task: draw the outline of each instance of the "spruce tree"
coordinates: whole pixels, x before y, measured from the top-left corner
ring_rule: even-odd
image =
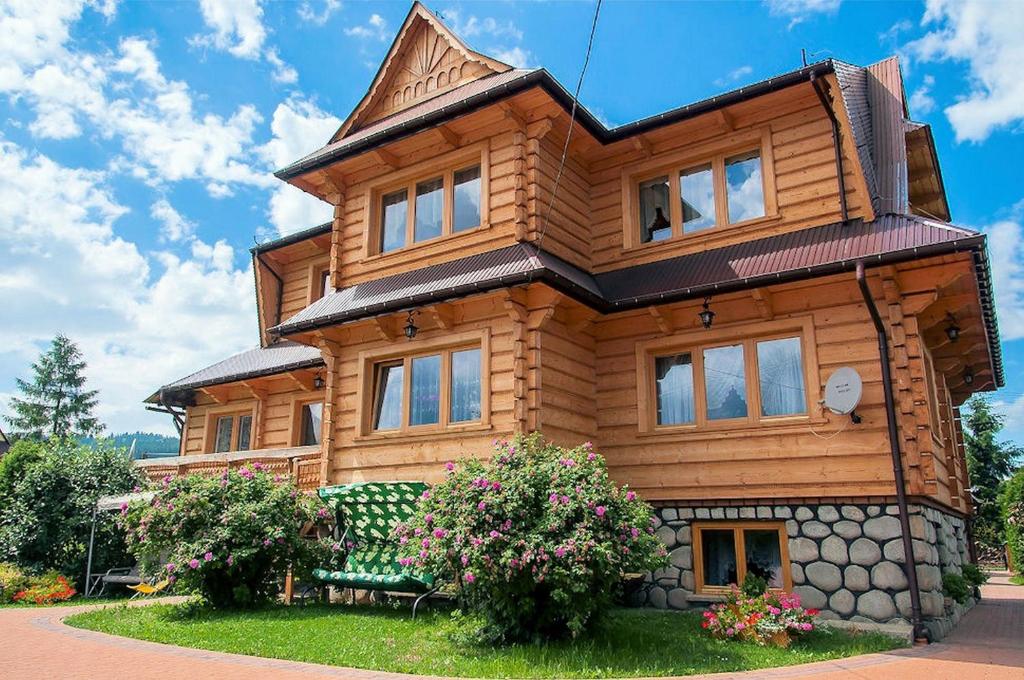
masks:
[[[964,438],[969,475],[975,502],[974,513],[974,538],[980,546],[997,551],[1003,542],[1003,525],[997,500],[1002,483],[1011,475],[1024,450],[1016,444],[999,441],[997,437],[1004,426],[1004,416],[995,411],[988,400],[976,395],[966,405],[964,421]]]
[[[15,379],[22,396],[11,398],[10,403],[15,415],[9,418],[9,423],[15,431],[16,436],[40,440],[53,436],[63,439],[74,437],[98,435],[102,430],[102,426],[92,413],[97,401],[97,391],[84,389],[85,385],[84,369],[86,365],[76,345],[66,336],[59,334],[52,342],[49,350],[41,354],[37,362],[32,364],[33,378],[31,382],[20,379]]]

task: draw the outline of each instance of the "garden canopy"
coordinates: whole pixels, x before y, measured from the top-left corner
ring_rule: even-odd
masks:
[[[97,499],[92,518],[88,550],[86,578],[86,598],[90,595],[92,588],[92,562],[97,518],[99,512],[119,510],[124,506],[134,501],[151,501],[156,495],[156,491],[149,491],[111,496],[102,496]]]

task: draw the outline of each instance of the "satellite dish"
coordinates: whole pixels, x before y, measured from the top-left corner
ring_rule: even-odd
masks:
[[[826,408],[832,412],[841,415],[852,414],[861,400],[862,394],[862,379],[856,370],[850,367],[841,367],[831,374],[825,386],[825,394],[823,402]]]

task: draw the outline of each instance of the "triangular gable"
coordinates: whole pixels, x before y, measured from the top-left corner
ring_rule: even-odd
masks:
[[[334,142],[365,125],[393,114],[466,83],[491,74],[511,70],[511,66],[471,50],[434,15],[417,1],[413,5],[365,96],[330,140]]]

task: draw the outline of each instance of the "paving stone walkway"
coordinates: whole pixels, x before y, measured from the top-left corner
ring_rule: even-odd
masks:
[[[169,680],[207,678],[230,680],[282,680],[328,678],[349,678],[355,680],[392,680],[414,676],[332,667],[197,650],[122,638],[67,627],[60,620],[82,607],[63,607],[42,609],[0,609],[0,678],[15,680]],[[701,676],[718,680],[778,680],[798,677],[824,680],[1024,680],[1024,587],[1010,585],[1006,576],[1000,574],[983,587],[983,601],[965,616],[956,630],[942,643],[884,654],[866,655],[849,659],[745,673]]]

